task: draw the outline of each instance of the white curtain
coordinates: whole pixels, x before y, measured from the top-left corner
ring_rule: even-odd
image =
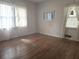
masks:
[[[12,28],[13,26],[14,28],[14,11],[12,6],[4,5],[5,4],[0,4],[0,29],[7,29],[8,30]]]
[[[27,17],[27,13],[25,8],[21,7],[17,6],[19,7],[15,7],[15,19],[16,17],[15,22],[17,27],[23,27],[27,26],[27,19],[26,21]]]
[[[22,27],[27,25],[26,18],[27,18],[26,15],[26,9],[21,7],[15,7],[2,4],[0,4],[0,29],[5,29],[9,30],[14,27]]]
[[[26,10],[26,7],[24,7],[22,6],[20,7],[20,6],[15,6],[11,4],[11,5],[7,3],[0,3],[0,40],[9,39],[11,34],[12,34],[11,31],[14,31],[18,33],[18,32],[22,32],[22,31],[20,31],[17,28],[21,27],[20,28],[23,28],[24,27],[24,28],[27,27],[27,10]],[[16,34],[16,35],[14,34],[16,38],[16,36],[18,36],[19,34]],[[17,31],[16,31],[17,30]],[[18,32],[17,31],[18,31]]]

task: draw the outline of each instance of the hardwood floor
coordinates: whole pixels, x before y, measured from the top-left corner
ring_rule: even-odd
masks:
[[[22,37],[17,38],[7,41],[0,42],[0,59],[79,59],[79,42],[69,40],[58,38],[48,36],[40,34],[33,34],[31,35],[30,35]]]

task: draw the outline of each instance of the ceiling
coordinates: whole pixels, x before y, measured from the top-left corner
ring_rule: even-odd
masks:
[[[30,0],[29,1],[35,2],[39,2],[48,1],[46,0]]]
[[[50,1],[48,0],[29,0],[29,1],[37,3],[45,1]],[[79,2],[79,0],[52,0],[55,1],[71,1],[69,2],[74,1]]]

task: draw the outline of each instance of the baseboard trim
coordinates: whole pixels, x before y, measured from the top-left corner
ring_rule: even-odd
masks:
[[[41,34],[53,37],[59,38],[63,38],[65,37],[56,36],[45,33],[40,32],[40,34]]]

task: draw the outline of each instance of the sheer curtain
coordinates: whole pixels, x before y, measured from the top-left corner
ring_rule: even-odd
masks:
[[[23,6],[17,6],[17,5],[15,6],[11,4],[11,5],[7,3],[0,3],[0,38],[2,38],[2,41],[3,39],[6,39],[6,38],[9,39],[11,34],[14,32],[14,31],[18,33],[19,32],[20,32],[19,29],[16,28],[23,28],[24,27],[24,28],[27,27],[27,10],[26,10],[26,7]],[[17,37],[19,34],[17,34]],[[18,30],[16,31],[16,30]],[[13,32],[12,31],[13,31]],[[18,31],[18,32],[17,31]],[[11,32],[12,32],[12,33]]]
[[[5,29],[9,30],[14,27],[23,27],[27,25],[26,18],[27,20],[26,13],[26,9],[21,7],[17,7],[9,6],[4,4],[0,4],[0,27],[1,29]]]
[[[0,4],[0,29],[7,29],[8,30],[12,28],[13,26],[14,28],[14,11],[12,6],[9,6],[4,4]]]
[[[15,7],[15,18],[16,26],[19,27],[23,27],[27,26],[27,19],[26,21],[27,17],[27,13],[25,8],[23,7]]]

